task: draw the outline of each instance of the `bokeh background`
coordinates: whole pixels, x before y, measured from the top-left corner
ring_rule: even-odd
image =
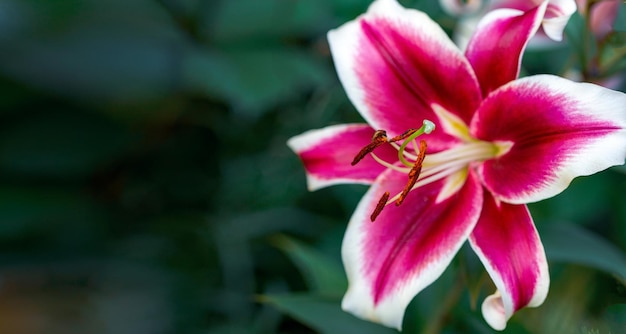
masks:
[[[309,129],[362,120],[348,100],[334,72],[324,34],[366,10],[369,0],[0,0],[0,333],[205,333],[392,333],[396,331],[355,319],[339,310],[339,302],[346,285],[339,253],[342,235],[349,218],[366,186],[337,186],[311,193],[307,191],[302,165],[285,144],[288,138]],[[626,323],[626,168],[617,167],[591,177],[577,179],[563,195],[530,206],[550,260],[552,288],[544,306],[516,313],[505,333],[625,333]],[[418,296],[409,308],[405,320],[407,333],[492,333],[480,316],[480,301],[494,290],[476,257],[465,247],[441,279]],[[524,59],[524,74],[541,73],[570,74],[577,70],[586,79],[606,83],[605,77],[625,78],[626,15],[623,4],[613,33],[601,49],[585,29],[585,17],[575,14],[567,28],[565,41],[545,49],[529,50]],[[405,5],[426,11],[452,35],[458,20],[444,13],[435,0],[401,1]],[[605,59],[612,60],[610,69],[584,65]],[[624,83],[613,87],[624,91]]]

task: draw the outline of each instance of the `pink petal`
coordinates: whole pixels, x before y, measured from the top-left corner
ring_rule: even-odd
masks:
[[[488,324],[497,330],[504,330],[507,320],[512,316],[514,312],[526,306],[535,307],[542,304],[547,295],[549,286],[549,276],[545,253],[529,212],[525,205],[513,205],[495,200],[486,190],[484,194],[483,208],[480,218],[469,239],[470,244],[485,266],[497,289],[496,293],[486,299],[482,306],[483,315]]]
[[[518,204],[537,201],[553,196],[564,190],[575,177],[595,173],[615,165],[622,165],[626,156],[626,94],[601,87],[593,84],[577,83],[552,75],[542,75],[524,78],[511,83],[494,92],[484,101],[471,125],[471,131],[476,138],[493,142],[507,142],[513,145],[507,152],[496,158],[486,161],[477,168],[485,185],[498,198],[504,201]]]
[[[377,0],[370,7],[367,13],[335,30],[329,32],[328,37],[332,54],[339,77],[350,99],[367,122],[377,129],[387,130],[390,135],[399,135],[409,128],[419,128],[425,118],[439,124],[431,106],[438,104],[468,124],[481,99],[477,81],[468,62],[440,27],[424,13],[402,7],[394,0]],[[429,149],[437,151],[447,146],[446,142],[455,141],[441,131],[434,131],[429,140]]]
[[[487,96],[490,92],[507,83],[517,78],[520,68],[522,54],[528,42],[538,29],[545,12],[547,2],[526,12],[510,9],[501,9],[490,12],[482,19],[468,45],[466,55],[473,67],[481,85],[483,95]]]
[[[551,0],[547,1],[543,0],[496,0],[491,7],[492,9],[501,8],[507,8],[520,10],[525,12],[535,7],[547,2],[548,4],[542,24],[543,30],[550,39],[557,41],[562,41],[563,31],[572,14],[576,11],[577,6],[575,0]]]
[[[482,188],[474,175],[467,176],[466,171],[413,190],[400,206],[388,205],[373,223],[369,218],[382,194],[387,190],[393,195],[401,191],[407,181],[406,175],[389,169],[371,188],[359,204],[351,220],[343,242],[342,254],[349,281],[349,287],[341,307],[359,317],[400,329],[405,309],[413,297],[441,275],[468,236],[477,221],[482,204]],[[447,181],[465,182],[458,191],[445,198],[437,198]]]
[[[365,124],[342,124],[315,130],[311,130],[289,139],[287,145],[300,156],[306,170],[308,187],[312,191],[331,185],[348,183],[371,184],[386,168],[375,161],[371,156],[367,156],[354,166],[350,165],[353,159],[361,149],[371,142],[374,130]],[[388,145],[376,149],[375,154],[389,162],[397,161],[397,151]]]

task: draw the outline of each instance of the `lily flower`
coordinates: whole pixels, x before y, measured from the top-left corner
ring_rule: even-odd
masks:
[[[465,52],[461,52],[438,25],[422,12],[403,8],[394,0],[377,0],[359,17],[328,33],[331,52],[339,77],[348,96],[368,124],[341,124],[306,132],[290,139],[287,145],[300,156],[305,168],[310,191],[340,183],[371,184],[350,220],[342,245],[342,258],[350,284],[342,302],[342,308],[359,317],[400,329],[406,307],[415,296],[440,276],[463,244],[468,240],[495,284],[496,291],[482,303],[482,312],[487,324],[501,331],[516,310],[540,305],[546,297],[549,285],[548,268],[543,247],[526,204],[554,196],[564,190],[575,177],[592,174],[623,162],[626,157],[626,95],[593,84],[577,83],[549,74],[517,79],[523,50],[542,22],[548,2],[526,11],[496,10],[487,15],[479,25]]]
[[[459,25],[457,29],[455,38],[458,45],[464,47],[467,43],[469,38],[476,28],[477,24],[482,17],[493,10],[505,8],[520,10],[525,12],[542,4],[545,0],[488,0],[483,2],[482,0],[471,0],[467,1],[457,0],[440,0],[440,4],[445,11],[450,14],[456,16],[462,16],[458,23]],[[542,29],[533,40],[534,46],[548,46],[552,44],[551,41],[561,41],[563,37],[563,31],[572,14],[576,11],[576,0],[549,0],[542,21]]]

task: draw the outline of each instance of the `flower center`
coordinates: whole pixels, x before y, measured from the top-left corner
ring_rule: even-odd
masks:
[[[434,123],[428,120],[424,120],[423,126],[418,129],[410,129],[398,136],[388,138],[385,130],[377,130],[372,137],[372,141],[361,150],[352,161],[352,165],[356,164],[369,154],[374,159],[383,166],[401,173],[407,174],[408,180],[403,190],[392,197],[388,191],[383,194],[370,217],[371,221],[375,221],[377,217],[388,204],[395,203],[396,207],[402,204],[409,192],[417,188],[436,181],[467,169],[471,162],[480,162],[504,154],[511,146],[505,143],[499,144],[486,142],[471,138],[465,139],[459,144],[443,151],[426,155],[427,145],[425,140],[416,141],[419,136],[431,133],[435,128]],[[390,145],[398,151],[398,160],[391,162],[382,159],[374,153],[375,149],[386,144]],[[461,177],[443,187],[437,201],[441,201],[457,191],[464,183],[465,178]]]

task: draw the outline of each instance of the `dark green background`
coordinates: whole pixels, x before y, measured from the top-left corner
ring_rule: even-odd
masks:
[[[308,193],[301,164],[284,142],[302,131],[334,124],[361,121],[336,78],[324,34],[366,10],[368,0],[55,0],[1,0],[0,5],[0,333],[393,333],[386,328],[359,321],[338,309],[346,284],[338,252],[347,220],[366,187],[339,186]],[[555,198],[531,206],[551,264],[552,289],[542,308],[518,312],[510,323],[506,333],[617,333],[626,329],[626,169],[618,167],[597,175],[575,180],[570,189]],[[407,332],[490,333],[479,312],[481,300],[493,290],[474,254],[464,248],[446,274],[412,303],[405,319]],[[576,15],[568,27],[566,42],[548,50],[527,52],[524,73],[564,73],[570,68],[582,69],[588,79],[624,73],[624,32],[617,32],[599,49],[584,31],[584,18]],[[402,1],[406,5],[425,10],[451,33],[457,19],[443,14],[436,1]],[[590,71],[581,60],[618,58],[616,64],[605,72]]]

